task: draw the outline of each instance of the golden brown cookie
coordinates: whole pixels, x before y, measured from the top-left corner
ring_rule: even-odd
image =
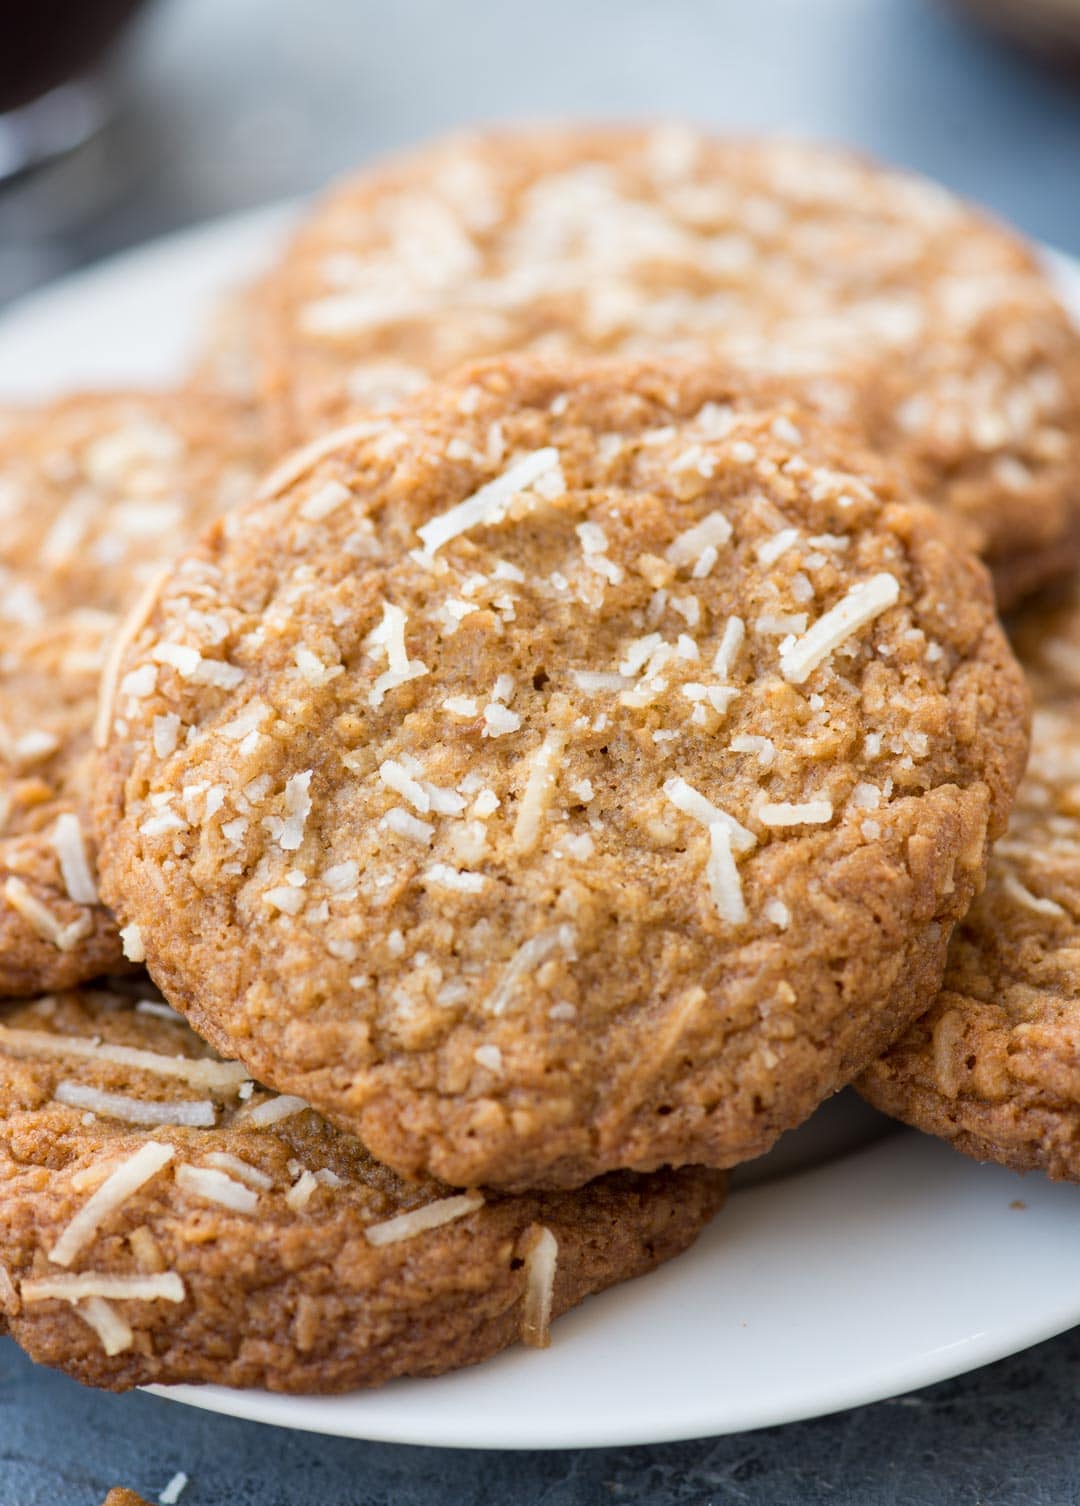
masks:
[[[124,964],[115,925],[97,900],[94,843],[83,817],[88,801],[88,755],[98,687],[115,625],[159,569],[204,522],[252,488],[258,449],[250,426],[231,403],[192,396],[113,394],[75,396],[24,414],[0,435],[0,807],[0,995],[68,986]]]
[[[724,1199],[724,1174],[696,1168],[644,1177],[619,1173],[576,1192],[507,1196],[402,1181],[296,1100],[255,1087],[238,1064],[223,1062],[162,1005],[85,992],[0,1008],[0,1299],[13,1337],[32,1357],[95,1385],[118,1390],[145,1383],[210,1382],[294,1392],[334,1392],[375,1385],[399,1375],[430,1375],[479,1361],[517,1342],[545,1344],[551,1318],[612,1283],[643,1273],[687,1247]]]
[[[108,1494],[102,1506],[149,1506],[149,1503],[135,1492],[121,1487],[114,1487]]]
[[[248,288],[231,291],[214,309],[189,376],[190,386],[198,393],[212,392],[244,404],[251,412],[256,423],[261,417],[258,362],[256,356],[256,330],[261,314],[263,290],[258,282]]]
[[[761,1152],[864,1066],[924,1008],[939,984],[949,930],[982,880],[987,837],[1002,830],[1026,749],[1026,690],[993,612],[985,571],[870,456],[777,397],[743,393],[721,374],[664,364],[573,366],[525,359],[485,365],[292,457],[268,483],[262,503],[229,516],[177,565],[132,631],[114,697],[98,807],[103,888],[160,986],[210,1040],[276,1086],[307,1098],[404,1176],[428,1172],[456,1185],[577,1185],[611,1168],[735,1163]]]
[[[538,129],[451,138],[345,181],[304,222],[278,268],[255,299],[262,380],[280,443],[294,443],[397,399],[466,359],[509,351],[684,356],[800,380],[817,403],[858,423],[874,447],[909,464],[920,492],[964,521],[971,545],[989,559],[1001,601],[1012,601],[1080,558],[1080,340],[1034,251],[1014,234],[932,183],[879,167],[838,150],[779,140],[724,140],[669,125],[655,129]]]
[[[1031,759],[1008,830],[992,853],[986,888],[954,935],[943,991],[932,1008],[897,1045],[859,1080],[859,1089],[874,1105],[914,1126],[944,1137],[965,1154],[1024,1170],[1038,1168],[1055,1178],[1080,1179],[1080,646],[1080,596],[1064,604],[1030,610],[1016,627],[1023,662],[1030,671],[1035,697]]]

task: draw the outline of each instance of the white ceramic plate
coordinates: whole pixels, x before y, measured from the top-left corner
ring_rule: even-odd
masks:
[[[511,1448],[623,1445],[725,1433],[791,1421],[882,1398],[955,1375],[1035,1343],[1080,1322],[1080,1191],[969,1162],[936,1141],[893,1129],[844,1094],[740,1181],[727,1207],[690,1253],[648,1277],[595,1298],[556,1324],[553,1347],[543,1353],[515,1349],[480,1367],[435,1380],[410,1381],[339,1398],[295,1398],[213,1388],[174,1388],[161,1394],[213,1411],[318,1432],[415,1444]],[[288,221],[288,210],[272,209],[176,236],[64,281],[0,319],[0,397],[27,397],[83,383],[166,380],[180,369],[221,290],[249,275],[272,251]],[[1080,263],[1053,258],[1067,296],[1080,313]]]

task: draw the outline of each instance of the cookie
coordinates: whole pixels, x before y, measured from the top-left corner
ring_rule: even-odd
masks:
[[[0,558],[0,994],[12,995],[71,985],[125,964],[115,925],[98,901],[93,840],[83,816],[88,804],[88,759],[98,686],[116,623],[165,562],[199,526],[252,487],[258,445],[234,405],[205,398],[115,393],[76,396],[21,415],[0,436],[0,508],[4,520]]]
[[[262,287],[257,282],[248,289],[234,291],[223,298],[213,311],[189,375],[189,384],[197,394],[208,392],[221,395],[243,404],[250,410],[249,422],[258,422],[262,417],[259,389],[259,370],[256,354],[256,329],[262,297]]]
[[[108,1494],[102,1506],[149,1506],[145,1499],[133,1491],[120,1487],[114,1487]]]
[[[695,1169],[644,1176],[617,1174],[579,1191],[513,1197],[401,1180],[296,1100],[256,1088],[237,1064],[222,1062],[163,1005],[85,992],[0,1009],[0,1286],[11,1334],[33,1358],[95,1385],[119,1390],[146,1383],[210,1382],[291,1392],[334,1392],[377,1385],[397,1376],[434,1374],[482,1360],[517,1342],[547,1344],[549,1321],[593,1292],[649,1270],[687,1247],[724,1199],[724,1174]]]
[[[308,1099],[406,1177],[427,1172],[455,1185],[575,1186],[609,1169],[735,1163],[761,1152],[894,1040],[937,991],[949,930],[982,880],[987,838],[1001,831],[1025,752],[1026,689],[994,615],[985,571],[872,457],[773,394],[753,397],[709,370],[660,364],[583,366],[519,359],[470,370],[400,410],[316,442],[268,480],[263,501],[226,519],[177,565],[128,635],[98,787],[103,890],[160,986],[202,1034],[275,1086]]]
[[[259,296],[256,333],[263,383],[279,442],[296,442],[398,398],[466,359],[512,351],[716,359],[800,381],[820,407],[858,423],[874,447],[909,464],[918,491],[962,520],[972,546],[989,559],[1001,602],[1012,601],[1080,558],[1080,342],[1036,254],[1017,236],[935,185],[831,149],[778,140],[724,140],[670,125],[653,130],[586,129],[506,131],[448,139],[341,184],[305,222]]]
[[[1080,733],[1080,595],[1064,604],[1030,611],[1017,626],[1017,640],[1034,686],[1035,706],[1031,758],[1006,835],[993,850],[986,888],[954,936],[942,994],[902,1041],[860,1078],[859,1089],[871,1103],[905,1122],[942,1137],[968,1155],[1023,1170],[1040,1169],[1053,1178],[1080,1180]]]

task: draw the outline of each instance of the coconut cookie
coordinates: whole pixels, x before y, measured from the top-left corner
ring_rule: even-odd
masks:
[[[943,991],[935,1004],[902,1041],[859,1080],[860,1092],[879,1108],[919,1128],[944,1137],[965,1154],[1024,1170],[1038,1168],[1055,1178],[1080,1179],[1080,798],[1080,597],[1064,605],[1030,612],[1018,626],[1017,639],[1033,684],[1036,705],[1030,761],[1007,834],[993,850],[986,889],[954,936]]]
[[[295,1392],[335,1392],[472,1364],[518,1342],[546,1345],[550,1319],[607,1285],[645,1272],[687,1247],[724,1199],[724,1174],[696,1168],[646,1177],[619,1173],[578,1192],[505,1196],[404,1182],[295,1099],[255,1087],[238,1064],[219,1060],[166,1006],[87,992],[0,1009],[0,1298],[12,1335],[34,1359],[63,1369],[81,1381],[117,1390],[145,1383],[211,1382]]]
[[[281,442],[295,442],[401,397],[465,359],[515,350],[625,355],[673,354],[801,380],[820,407],[858,422],[874,447],[908,462],[920,492],[963,520],[972,546],[988,556],[1002,601],[1018,597],[1080,556],[1080,340],[1034,252],[1020,239],[937,186],[833,150],[780,140],[723,141],[672,125],[654,130],[536,130],[452,138],[345,182],[304,222],[279,267],[255,299],[263,386]]]
[[[245,405],[249,410],[249,422],[259,422],[264,416],[260,409],[259,367],[256,357],[256,328],[262,296],[261,286],[257,283],[248,288],[230,293],[214,309],[189,376],[189,383],[197,394],[208,392],[224,396]]]
[[[78,396],[23,414],[0,435],[0,509],[3,515],[0,582],[0,993],[13,994],[75,983],[124,963],[115,926],[98,900],[92,839],[82,816],[88,805],[88,756],[99,682],[116,622],[158,570],[201,525],[252,487],[257,453],[254,437],[232,404],[185,397],[112,394]]]
[[[1025,688],[994,615],[983,569],[869,457],[778,399],[738,395],[721,375],[665,365],[572,367],[526,360],[477,368],[392,415],[322,439],[271,476],[262,504],[226,519],[172,570],[151,610],[134,621],[114,694],[98,805],[104,891],[162,989],[209,1039],[275,1086],[307,1098],[404,1176],[428,1172],[456,1185],[577,1185],[606,1170],[683,1163],[734,1164],[760,1152],[869,1061],[924,1008],[938,986],[949,930],[982,880],[987,838],[1002,830],[1025,750]]]

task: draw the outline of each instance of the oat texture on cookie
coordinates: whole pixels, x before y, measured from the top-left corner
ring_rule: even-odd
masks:
[[[280,443],[293,443],[398,399],[466,359],[511,351],[702,358],[800,381],[816,405],[859,425],[875,446],[909,464],[920,491],[964,521],[970,541],[991,560],[1001,600],[1013,600],[1076,560],[1080,545],[1080,341],[1038,257],[1017,236],[935,185],[835,150],[780,139],[726,140],[671,124],[651,130],[580,129],[503,131],[447,139],[344,182],[304,221],[282,260],[249,303],[255,366]]]
[[[8,995],[77,983],[125,963],[114,923],[98,900],[93,839],[88,824],[88,761],[99,683],[118,620],[158,570],[204,522],[252,488],[258,448],[250,425],[229,403],[200,398],[116,393],[77,396],[15,416],[0,437],[0,511],[4,523],[0,555],[0,992]]]
[[[994,847],[985,890],[955,934],[941,996],[900,1043],[860,1078],[859,1089],[873,1104],[923,1130],[942,1136],[967,1155],[1025,1170],[1041,1169],[1052,1177],[1080,1180],[1080,751],[1080,600],[1074,590],[1065,601],[1033,608],[1014,624],[1016,641],[1033,686],[1035,704],[1031,756],[1006,836]]]
[[[724,1200],[724,1174],[696,1169],[652,1176],[615,1175],[578,1192],[514,1197],[399,1180],[350,1137],[334,1131],[299,1098],[274,1094],[249,1080],[243,1066],[218,1059],[161,1001],[86,992],[0,1007],[0,1307],[12,1335],[34,1358],[96,1385],[118,1390],[143,1383],[212,1382],[287,1391],[331,1392],[378,1384],[395,1376],[433,1374],[487,1357],[513,1343],[547,1344],[551,1319],[600,1288],[647,1271],[686,1247]]]
[[[939,984],[948,932],[982,879],[987,839],[1002,829],[1025,750],[1025,688],[993,613],[986,575],[942,523],[851,442],[774,395],[744,391],[713,371],[660,364],[579,366],[523,360],[480,366],[387,417],[364,420],[297,453],[267,482],[261,502],[226,518],[170,572],[145,620],[135,622],[112,696],[98,807],[104,891],[166,994],[213,1043],[275,1086],[310,1101],[405,1176],[428,1172],[454,1185],[576,1185],[610,1168],[735,1163],[761,1151],[870,1061],[924,1008]]]

